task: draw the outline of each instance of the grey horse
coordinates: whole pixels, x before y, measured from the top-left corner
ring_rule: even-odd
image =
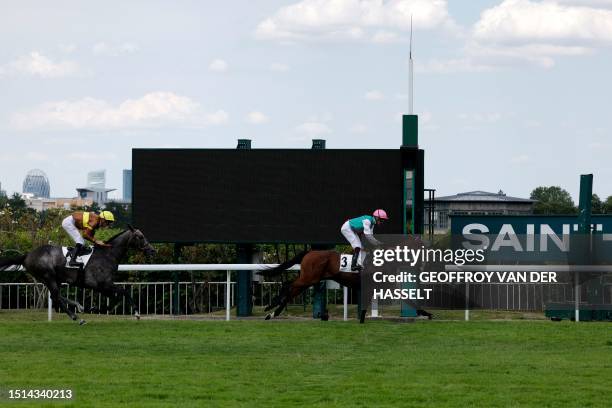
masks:
[[[77,302],[65,298],[60,295],[60,285],[65,282],[78,287],[94,290],[111,299],[109,310],[113,309],[120,301],[123,296],[132,307],[136,318],[140,318],[138,307],[134,302],[129,292],[113,283],[113,275],[118,269],[118,265],[127,253],[128,249],[132,248],[142,251],[148,257],[154,255],[155,251],[141,231],[130,226],[129,228],[115,235],[105,242],[113,246],[109,248],[96,247],[88,263],[84,269],[66,267],[66,258],[63,254],[61,246],[43,245],[22,256],[4,258],[0,258],[0,269],[15,265],[23,265],[28,273],[48,287],[56,311],[63,311],[73,320],[77,321],[78,315],[68,307],[72,306],[80,313],[86,311],[84,307]],[[85,324],[84,320],[80,319],[78,324]]]

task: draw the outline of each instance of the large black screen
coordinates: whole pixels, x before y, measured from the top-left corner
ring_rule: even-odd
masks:
[[[344,242],[339,229],[348,218],[370,213],[377,208],[384,208],[391,218],[389,222],[376,228],[376,233],[401,233],[403,220],[403,183],[401,150],[315,150],[259,149],[245,150],[223,149],[133,149],[133,200],[134,222],[151,241],[192,243],[201,242],[261,243],[279,242],[320,244],[331,244]]]

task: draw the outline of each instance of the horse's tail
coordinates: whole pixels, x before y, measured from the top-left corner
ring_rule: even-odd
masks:
[[[305,250],[296,255],[295,257],[275,267],[259,271],[258,274],[268,277],[271,276],[275,276],[286,270],[292,266],[297,264],[301,262],[305,255],[311,251]]]
[[[21,266],[23,263],[25,259],[27,254],[26,254],[24,255],[23,255],[11,257],[0,258],[0,270],[2,270],[10,266]]]

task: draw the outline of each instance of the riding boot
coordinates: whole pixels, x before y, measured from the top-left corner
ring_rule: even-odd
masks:
[[[364,268],[362,266],[358,264],[358,261],[360,252],[360,248],[358,247],[356,248],[354,248],[354,249],[351,266],[351,271],[360,271]]]
[[[77,257],[83,246],[82,244],[78,243],[77,242],[75,246],[69,254],[70,258],[69,266],[74,267],[82,267],[84,263],[78,262],[77,261]]]

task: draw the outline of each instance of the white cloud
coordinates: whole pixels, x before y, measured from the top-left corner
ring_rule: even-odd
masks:
[[[384,97],[383,93],[377,90],[372,90],[367,92],[366,92],[364,96],[365,99],[375,101],[384,99]]]
[[[612,0],[545,0],[536,2],[532,0],[504,0],[497,5],[484,10],[472,28],[459,56],[443,59],[434,59],[424,62],[416,61],[415,68],[417,72],[444,74],[460,72],[482,72],[519,65],[534,65],[546,69],[554,67],[558,58],[589,55],[594,53],[599,48],[612,46]]]
[[[228,68],[228,65],[226,61],[221,59],[214,59],[209,65],[209,70],[215,72],[226,72]]]
[[[77,73],[79,69],[78,64],[73,61],[62,61],[56,62],[36,51],[32,51],[29,55],[21,57],[3,66],[0,66],[0,75],[28,75],[41,78],[55,78],[71,76]]]
[[[612,8],[612,0],[557,0],[557,3],[563,4],[567,4],[577,6],[584,6],[602,8]]]
[[[279,63],[272,63],[270,66],[270,70],[276,72],[286,72],[290,70],[290,68],[287,64]]]
[[[318,136],[331,133],[331,129],[326,124],[319,122],[306,122],[296,126],[295,130],[300,133],[311,136]]]
[[[359,134],[365,133],[367,132],[367,128],[364,124],[358,123],[350,127],[349,132]]]
[[[269,118],[264,114],[260,112],[256,111],[254,111],[247,114],[246,119],[247,122],[253,124],[264,124],[269,122]]]
[[[483,11],[478,22],[473,26],[471,39],[465,47],[464,67],[505,66],[523,62],[546,68],[554,67],[557,57],[578,56],[590,54],[598,48],[612,45],[612,10],[595,7],[612,4],[608,1],[560,1],[547,0],[539,2],[528,0],[505,0],[500,4]],[[458,71],[469,69],[454,69]]]
[[[200,105],[189,98],[169,92],[151,92],[138,99],[128,99],[115,106],[108,102],[90,97],[75,101],[61,101],[45,103],[30,111],[17,113],[12,116],[12,125],[17,130],[56,129],[112,129],[160,127],[169,125],[195,127],[224,124],[228,121],[229,115],[221,109],[215,112],[204,112]]]
[[[468,51],[473,61],[488,61],[488,63],[499,66],[516,64],[518,62],[528,63],[539,66],[543,68],[550,68],[555,65],[555,57],[562,56],[575,56],[586,55],[594,51],[591,48],[579,46],[568,45],[564,46],[549,44],[528,44],[516,46],[496,45],[486,45],[472,44],[468,46]]]
[[[97,42],[92,48],[93,54],[100,56],[107,56],[114,57],[132,54],[138,52],[139,48],[136,44],[128,42],[121,43],[111,44],[104,42]]]
[[[392,0],[388,1],[376,0],[303,0],[296,3],[282,7],[271,16],[260,22],[255,31],[256,37],[260,39],[292,41],[310,39],[355,40],[386,42],[396,40],[399,32],[409,31],[412,18],[415,29],[429,29],[438,28],[455,29],[456,25],[449,16],[446,0]]]
[[[564,46],[569,42],[576,43],[577,41],[590,43],[597,42],[612,42],[612,11],[597,8],[566,5],[553,1],[534,2],[530,0],[505,0],[500,4],[484,11],[475,26],[473,35],[476,40],[498,43],[525,43],[552,44],[559,43]]]

